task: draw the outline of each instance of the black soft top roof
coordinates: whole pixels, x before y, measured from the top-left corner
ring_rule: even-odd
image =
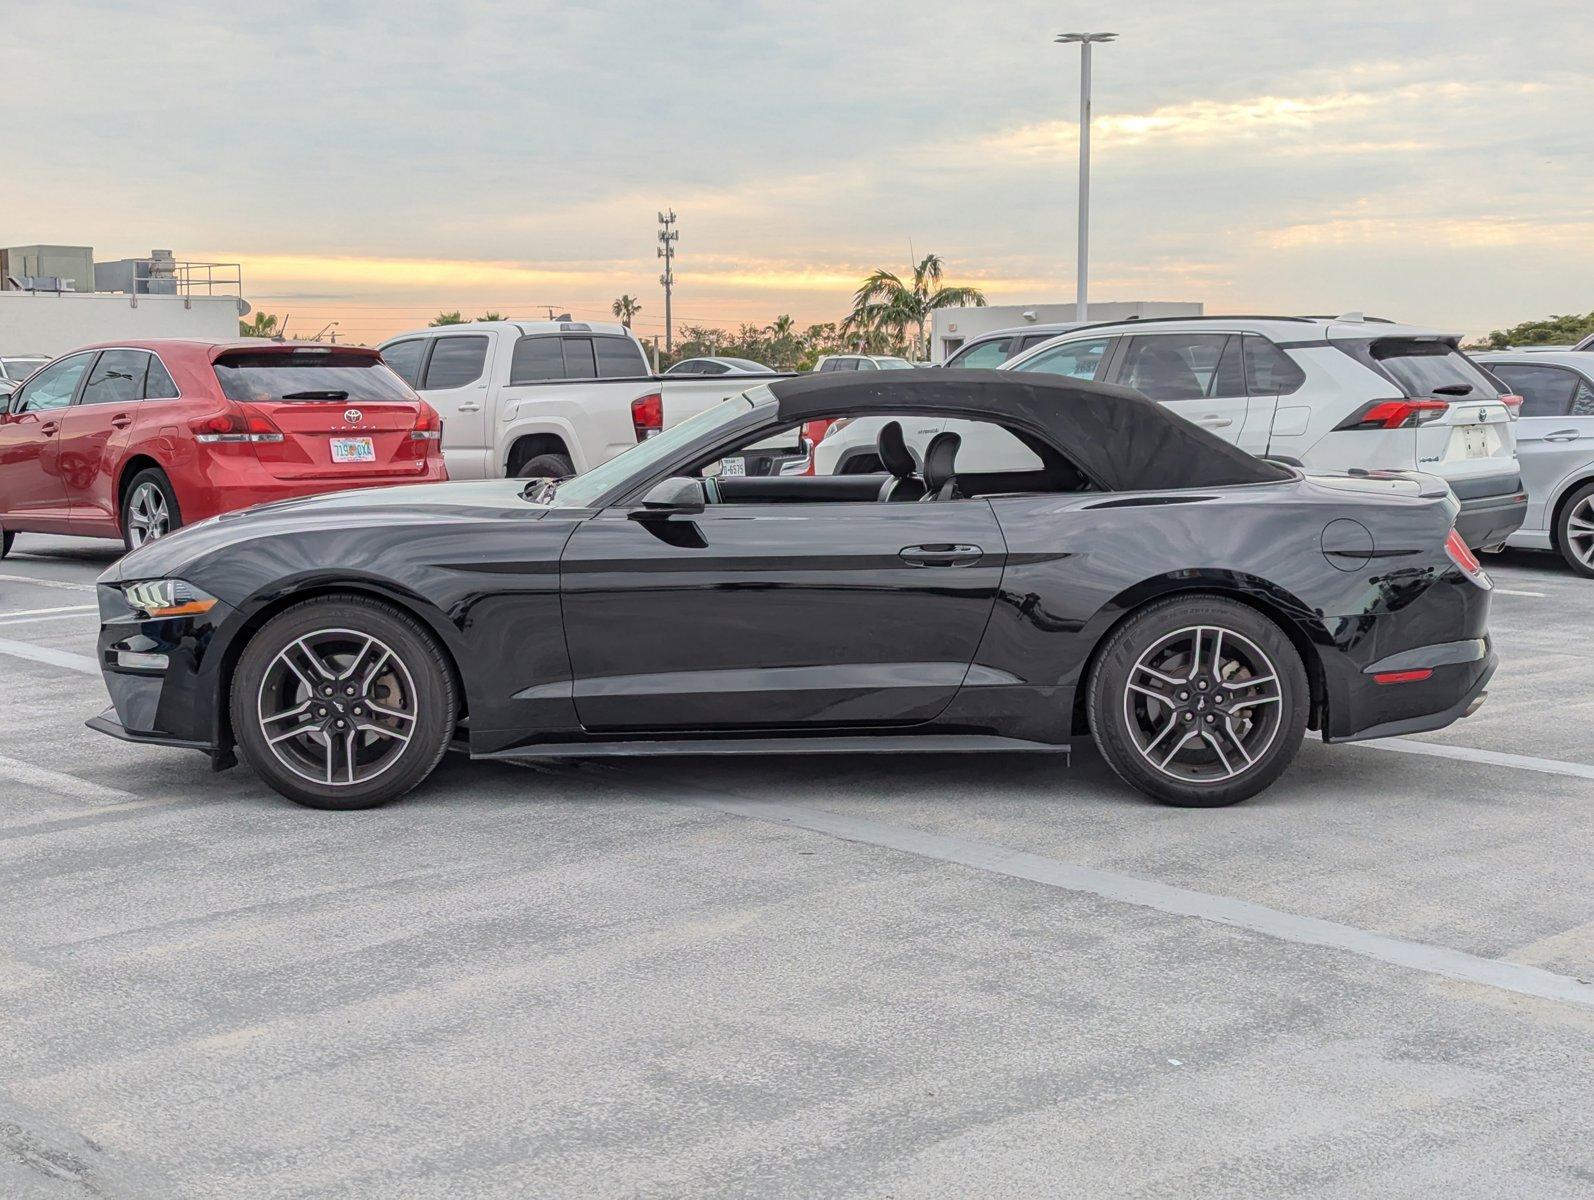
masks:
[[[1042,374],[992,370],[934,369],[852,375],[811,374],[767,384],[778,401],[781,422],[849,414],[933,413],[953,417],[990,420],[1042,439],[1059,449],[1095,483],[1110,491],[1196,488],[1278,481],[1294,477],[1289,469],[1255,457],[1167,411],[1162,406],[1129,389]]]

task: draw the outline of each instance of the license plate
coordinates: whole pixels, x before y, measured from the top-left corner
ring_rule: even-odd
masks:
[[[351,463],[374,462],[375,457],[373,440],[367,436],[358,438],[331,438],[331,452],[333,461],[339,463]]]
[[[1487,430],[1481,427],[1477,428],[1463,427],[1455,431],[1455,436],[1459,441],[1459,446],[1455,447],[1461,453],[1452,456],[1466,459],[1478,459],[1490,457],[1490,441]]]
[[[745,461],[744,457],[728,457],[721,460],[721,467],[719,473],[721,477],[742,477],[746,475]]]

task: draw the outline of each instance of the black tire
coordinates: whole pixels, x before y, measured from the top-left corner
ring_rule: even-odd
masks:
[[[1577,488],[1561,505],[1554,533],[1556,547],[1572,570],[1583,577],[1594,578],[1594,534],[1573,527],[1574,519],[1581,525],[1589,521],[1594,505],[1594,481]]]
[[[565,479],[574,476],[575,472],[572,461],[566,455],[556,454],[539,454],[517,465],[511,472],[511,477],[528,479],[541,478]]]
[[[173,488],[166,474],[158,468],[146,468],[133,477],[125,488],[120,513],[122,534],[126,548],[131,551],[146,541],[156,540],[173,532],[182,526],[181,511]],[[140,531],[154,526],[145,522],[146,516],[153,515],[157,496],[159,505],[160,527],[151,537]]]
[[[15,533],[11,531],[0,529],[0,559],[5,558],[9,553],[15,540]]]
[[[245,762],[276,791],[301,805],[328,810],[364,809],[388,803],[423,782],[439,763],[454,733],[458,710],[457,690],[447,657],[431,633],[414,618],[380,601],[358,596],[331,596],[304,601],[275,616],[250,639],[238,661],[230,690],[231,718],[236,743]],[[327,736],[288,737],[281,752],[267,741],[266,723],[268,705],[284,713],[299,703],[305,680],[338,684],[323,706],[314,694],[298,728],[326,730]],[[376,643],[364,659],[329,652],[323,660],[333,671],[319,676],[303,657],[278,665],[279,654],[298,654],[295,646],[336,646],[346,634],[348,647],[370,638]],[[289,763],[314,764],[318,775],[323,751],[328,776],[346,773],[352,782],[315,780]],[[360,705],[383,703],[414,713],[402,723],[397,712],[379,717]],[[366,728],[341,734],[331,728],[340,719]],[[380,651],[387,650],[398,665],[386,668],[376,659]],[[372,758],[357,769],[376,773],[356,780],[356,757]],[[397,736],[369,726],[377,722],[406,736],[401,744]],[[359,695],[344,697],[344,686],[360,683]],[[375,663],[362,680],[363,663]],[[334,675],[346,665],[349,676]]]
[[[1184,807],[1220,807],[1238,803],[1269,787],[1291,763],[1302,741],[1310,707],[1309,680],[1296,647],[1272,620],[1243,604],[1213,595],[1175,597],[1148,605],[1112,630],[1087,681],[1087,715],[1094,741],[1113,771],[1128,784],[1159,802]],[[1182,739],[1165,764],[1154,762],[1177,738]],[[1144,659],[1166,665],[1143,673],[1137,666]],[[1186,668],[1194,655],[1203,668],[1186,676]],[[1131,682],[1147,685],[1157,693],[1130,687]],[[1271,669],[1277,692],[1264,681]],[[1209,669],[1215,650],[1218,668]]]

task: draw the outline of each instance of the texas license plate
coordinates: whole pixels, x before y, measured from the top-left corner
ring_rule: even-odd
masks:
[[[339,463],[351,463],[374,462],[375,457],[373,440],[367,436],[358,438],[335,438],[331,440],[331,452],[333,461]]]
[[[745,461],[744,457],[728,457],[721,460],[721,468],[719,474],[723,477],[742,477],[746,475]]]

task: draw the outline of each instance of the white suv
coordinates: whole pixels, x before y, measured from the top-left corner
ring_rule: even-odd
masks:
[[[1492,379],[1460,353],[1456,335],[1350,315],[1345,317],[1212,317],[1141,320],[1080,327],[1007,361],[999,370],[1058,374],[1131,387],[1247,451],[1316,470],[1418,469],[1444,478],[1463,506],[1457,527],[1472,547],[1496,548],[1523,523],[1527,503],[1515,454],[1514,412]],[[963,434],[958,467],[973,471],[1025,470],[1029,452],[1014,439],[983,445],[981,427],[960,421],[904,420],[908,446],[921,456],[930,437],[946,428]],[[827,434],[815,452],[815,470],[821,474],[876,470],[874,444],[880,420],[852,422]]]

